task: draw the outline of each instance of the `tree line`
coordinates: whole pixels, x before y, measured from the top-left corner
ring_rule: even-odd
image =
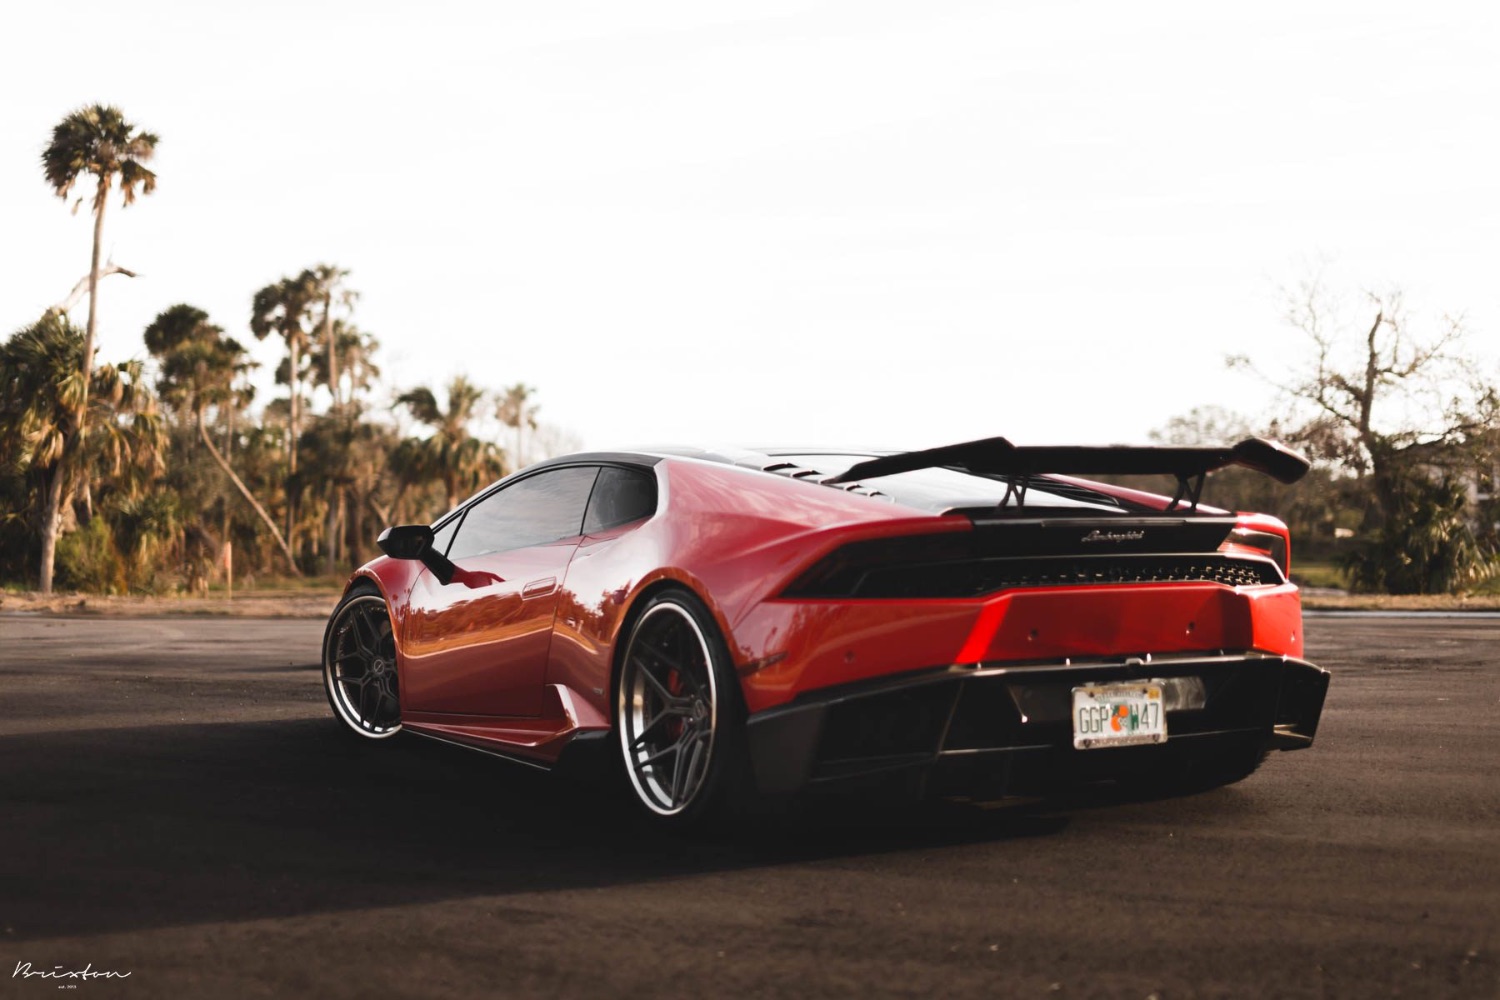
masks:
[[[56,585],[96,592],[165,592],[203,587],[223,573],[230,552],[237,575],[286,576],[341,572],[371,557],[379,525],[429,519],[521,462],[528,434],[537,453],[537,390],[521,382],[494,393],[460,375],[439,391],[420,385],[379,401],[378,340],[353,322],[358,295],[345,268],[319,263],[271,283],[251,294],[247,322],[252,335],[284,347],[274,380],[286,392],[256,408],[249,350],[203,310],[187,302],[166,307],[142,332],[150,361],[103,362],[95,357],[100,278],[123,270],[100,262],[103,222],[114,191],[127,207],[157,186],[149,164],[159,139],[129,122],[117,108],[96,105],[78,109],[59,122],[42,156],[44,178],[64,200],[80,182],[94,181],[92,258],[87,281],[88,321],[82,330],[72,323],[65,301],[0,342],[0,579],[50,592]],[[511,429],[516,447],[510,452],[478,430],[486,420]],[[391,416],[392,408],[422,431],[404,436]]]

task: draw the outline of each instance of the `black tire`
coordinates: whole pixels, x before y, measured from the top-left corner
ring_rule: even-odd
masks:
[[[632,798],[654,822],[676,830],[700,829],[738,814],[750,788],[743,699],[727,648],[708,608],[688,590],[673,588],[651,594],[636,616],[623,646],[614,692],[615,746]]]
[[[397,660],[388,607],[376,587],[365,583],[352,588],[339,603],[329,619],[322,646],[323,686],[331,708],[344,731],[365,740],[385,740],[401,731]]]

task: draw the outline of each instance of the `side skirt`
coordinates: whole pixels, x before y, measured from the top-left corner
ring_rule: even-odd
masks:
[[[544,769],[552,769],[572,743],[606,737],[610,727],[607,719],[563,685],[547,685],[544,716],[532,718],[507,718],[416,712],[403,713],[402,724],[405,730],[427,738],[475,750]]]

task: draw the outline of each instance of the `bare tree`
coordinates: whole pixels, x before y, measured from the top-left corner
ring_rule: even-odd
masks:
[[[1425,330],[1409,318],[1399,291],[1367,291],[1361,296],[1358,319],[1352,320],[1317,279],[1310,279],[1288,294],[1287,321],[1304,334],[1313,352],[1308,365],[1285,379],[1267,375],[1243,355],[1228,358],[1229,366],[1254,371],[1303,407],[1306,419],[1288,426],[1287,437],[1315,458],[1342,469],[1367,488],[1364,528],[1376,543],[1390,547],[1407,546],[1412,525],[1433,521],[1432,511],[1416,512],[1413,504],[1447,502],[1419,485],[1469,471],[1500,423],[1500,396],[1466,347],[1463,317],[1445,316]],[[1474,574],[1454,567],[1443,579],[1473,578]],[[1416,569],[1413,576],[1432,578],[1436,570]],[[1443,531],[1457,532],[1451,511]]]
[[[99,269],[97,276],[91,271],[80,279],[66,298],[50,307],[46,312],[65,315],[87,294],[91,286],[97,286],[97,281],[111,274],[123,274],[130,278],[138,276],[136,272],[109,261]]]

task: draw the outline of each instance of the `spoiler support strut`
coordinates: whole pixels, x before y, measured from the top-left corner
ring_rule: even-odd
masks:
[[[1176,509],[1185,496],[1189,501],[1189,509],[1195,511],[1199,505],[1200,499],[1206,479],[1206,473],[1201,473],[1193,477],[1178,475],[1177,480],[1177,489],[1171,501],[1166,510],[1170,511]]]

